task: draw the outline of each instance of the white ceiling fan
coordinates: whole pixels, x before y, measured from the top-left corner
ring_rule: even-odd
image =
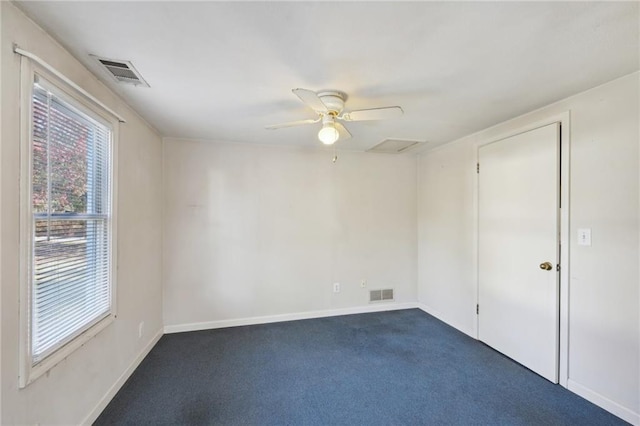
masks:
[[[343,139],[347,139],[351,137],[350,132],[338,121],[365,121],[386,119],[401,116],[403,112],[402,108],[398,106],[393,106],[359,110],[347,112],[343,111],[347,95],[343,92],[332,90],[317,92],[301,88],[296,88],[291,91],[319,115],[316,119],[309,119],[267,126],[266,129],[276,129],[316,123],[322,121],[322,127],[318,134],[319,140],[325,144],[330,145],[336,142],[339,138]]]

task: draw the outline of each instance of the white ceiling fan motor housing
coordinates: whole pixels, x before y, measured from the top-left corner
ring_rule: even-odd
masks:
[[[345,93],[337,91],[322,91],[317,94],[318,96],[327,108],[330,114],[336,116],[340,114],[344,108],[344,106],[347,96]]]

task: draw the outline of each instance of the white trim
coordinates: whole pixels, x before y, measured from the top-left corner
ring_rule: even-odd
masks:
[[[560,259],[561,269],[560,273],[559,308],[559,365],[558,381],[561,386],[568,387],[569,367],[569,281],[570,217],[570,164],[571,130],[570,109],[561,113],[553,114],[545,118],[501,132],[492,136],[483,136],[474,142],[476,150],[476,164],[479,160],[479,148],[484,145],[548,125],[554,123],[561,123],[561,151],[560,198],[562,207],[560,211]],[[475,216],[474,221],[474,241],[475,281],[476,302],[478,303],[479,282],[478,265],[478,234],[479,230],[478,221],[479,217],[478,210],[478,196],[479,174],[475,175],[474,201],[473,211]],[[475,338],[479,339],[478,315],[476,317]],[[491,127],[495,129],[501,127],[509,127],[508,122]]]
[[[349,308],[314,311],[243,318],[192,323],[169,325],[165,325],[164,330],[165,334],[184,332],[233,327],[280,322],[337,316],[366,313],[418,308],[417,302],[408,302],[406,303],[397,303],[379,304]]]
[[[163,335],[162,329],[161,328],[151,340],[134,359],[130,365],[125,370],[81,423],[81,425],[92,425],[113,398],[136,369],[157,343]]]
[[[22,50],[17,45],[13,45],[13,50],[15,53],[27,58],[28,58],[38,64],[45,69],[73,88],[89,100],[119,120],[120,122],[125,123],[125,119],[78,85],[58,71],[46,62],[34,54],[30,52]]]
[[[111,261],[109,278],[111,281],[111,311],[115,319],[117,319],[118,313],[118,267],[119,263],[118,250],[118,216],[119,218],[118,206],[119,192],[118,194],[119,182],[119,154],[120,126],[116,123],[112,121],[111,132],[111,171],[110,181],[111,199],[109,217],[110,221],[107,225],[109,228],[109,240],[110,261]]]
[[[640,413],[635,412],[611,400],[583,385],[569,378],[567,388],[574,393],[628,422],[636,426],[640,426]]]
[[[30,331],[29,323],[31,301],[28,281],[30,275],[31,225],[31,220],[25,220],[31,213],[31,162],[31,102],[33,86],[32,80],[33,72],[32,64],[27,58],[23,57],[21,63],[20,110],[20,170],[19,221],[20,233],[19,256],[19,275],[20,279],[19,304],[19,387],[25,387],[29,381],[30,371],[32,363],[29,349],[30,343]]]
[[[559,384],[564,387],[568,387],[569,369],[569,313],[570,305],[569,301],[570,287],[570,233],[570,172],[571,140],[571,116],[570,111],[566,111],[556,116],[561,124],[561,149],[560,198],[561,202],[560,217],[560,261],[561,269],[560,273],[559,342]]]
[[[466,328],[444,316],[440,311],[436,310],[431,307],[427,305],[422,303],[418,303],[418,308],[426,313],[430,315],[461,332],[466,334],[471,337],[477,340],[476,336],[474,331]]]
[[[20,259],[19,326],[20,330],[19,343],[19,388],[24,388],[55,366],[113,322],[117,316],[117,208],[118,146],[119,128],[117,120],[107,114],[94,103],[89,103],[79,97],[74,84],[67,85],[68,81],[59,79],[59,76],[40,64],[33,61],[26,55],[21,55],[20,108],[20,213],[19,217],[20,229]],[[111,161],[110,180],[111,202],[109,216],[109,248],[110,268],[109,275],[111,295],[110,309],[107,315],[91,324],[81,333],[49,355],[36,365],[33,365],[31,349],[30,323],[31,319],[31,261],[33,241],[31,192],[32,164],[32,105],[33,83],[36,75],[42,77],[55,90],[56,94],[68,102],[81,106],[88,111],[83,112],[109,128],[111,132]]]

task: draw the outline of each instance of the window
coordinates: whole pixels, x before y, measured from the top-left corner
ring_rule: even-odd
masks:
[[[28,160],[22,175],[28,183],[23,184],[23,245],[24,287],[22,295],[23,323],[23,348],[21,386],[25,385],[46,371],[108,324],[114,317],[114,259],[113,180],[114,124],[74,97],[38,73],[32,72],[30,81],[28,141],[22,152]]]

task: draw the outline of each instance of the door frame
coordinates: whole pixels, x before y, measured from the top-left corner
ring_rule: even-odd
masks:
[[[492,136],[481,137],[475,143],[476,157],[476,163],[479,163],[479,147],[558,122],[561,126],[560,133],[560,207],[559,222],[560,260],[561,269],[559,276],[559,346],[558,361],[559,370],[558,379],[561,386],[568,388],[569,358],[569,272],[570,268],[569,261],[570,231],[569,225],[570,199],[570,111],[565,111],[530,123],[513,127],[509,130],[498,132]],[[476,305],[479,300],[479,186],[479,173],[475,174],[474,203],[474,233],[475,267]],[[475,338],[479,340],[479,316],[476,316],[475,331]],[[505,123],[499,126],[504,127]]]

